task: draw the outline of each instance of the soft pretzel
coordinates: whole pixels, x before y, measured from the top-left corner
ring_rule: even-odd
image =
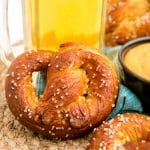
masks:
[[[116,45],[123,44],[128,41],[139,37],[146,36],[150,36],[150,1],[148,0],[107,0],[108,2],[107,6],[106,33],[106,40],[105,38],[106,45],[110,45],[111,46]]]
[[[17,117],[20,122],[29,128],[44,135],[51,137],[67,138],[71,138],[79,136],[88,131],[103,121],[111,111],[115,104],[116,99],[118,91],[118,82],[116,73],[112,64],[105,56],[96,52],[94,48],[89,48],[85,46],[77,44],[69,43],[61,45],[59,53],[53,55],[51,52],[45,51],[40,51],[22,54],[13,62],[8,71],[8,76],[6,80],[6,96],[8,103],[9,107],[13,114]],[[43,95],[38,99],[35,90],[32,85],[31,80],[31,75],[33,71],[46,70],[47,72],[47,83]]]
[[[149,150],[150,148],[150,142],[147,142],[143,140],[144,141],[138,142],[129,142],[125,144],[124,145],[119,147],[120,149],[121,150]]]
[[[135,150],[140,149],[138,150],[146,149],[150,148],[150,117],[141,114],[133,113],[129,113],[125,114],[119,114],[118,116],[113,119],[103,123],[102,125],[95,130],[94,134],[90,140],[87,150]]]

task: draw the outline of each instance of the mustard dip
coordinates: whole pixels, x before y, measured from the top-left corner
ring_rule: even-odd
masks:
[[[144,43],[146,44],[141,44],[135,47],[128,51],[126,55],[125,56],[124,61],[126,65],[131,71],[144,78],[145,79],[150,80],[150,43]]]

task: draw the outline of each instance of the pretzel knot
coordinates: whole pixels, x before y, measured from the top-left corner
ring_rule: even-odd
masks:
[[[108,121],[102,123],[102,125],[97,128],[94,132],[93,135],[90,140],[88,145],[87,150],[149,150],[150,148],[150,117],[142,114],[132,113],[127,113],[125,114],[119,114],[114,118]]]
[[[140,38],[138,37],[150,36],[150,27],[149,29],[150,23],[150,1],[148,0],[108,0],[107,3],[107,11],[106,24],[106,28],[105,43],[107,46],[121,45],[133,39]]]
[[[54,54],[48,51],[41,51],[24,53],[13,62],[8,71],[8,75],[6,79],[6,98],[11,111],[17,117],[20,122],[29,128],[44,135],[51,137],[68,138],[73,138],[79,136],[93,128],[105,119],[111,111],[115,103],[118,91],[118,80],[112,63],[103,55],[96,52],[94,48],[78,44],[69,43],[61,45],[59,52]],[[32,84],[32,73],[35,71],[42,71],[47,73],[47,83],[42,96],[38,99],[36,95],[36,91]]]

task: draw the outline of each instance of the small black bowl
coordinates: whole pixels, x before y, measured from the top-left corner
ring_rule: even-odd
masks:
[[[150,37],[142,37],[144,38],[139,38],[131,41],[122,46],[120,53],[119,51],[119,68],[121,79],[122,82],[128,87],[140,98],[144,108],[145,113],[146,112],[150,112],[150,80],[147,80],[136,74],[129,69],[124,62],[125,55],[126,55],[128,51],[132,49],[132,48],[137,46],[141,44],[148,43],[150,43]]]

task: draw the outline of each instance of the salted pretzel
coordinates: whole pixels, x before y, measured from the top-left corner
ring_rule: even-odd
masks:
[[[61,44],[59,53],[52,54],[51,52],[47,51],[27,52],[15,59],[8,70],[8,75],[6,79],[6,96],[9,107],[12,112],[22,124],[30,129],[42,134],[50,137],[67,138],[72,138],[80,136],[102,122],[106,118],[113,108],[115,104],[118,91],[118,79],[114,67],[107,57],[99,53],[93,48],[87,46],[71,43]],[[43,94],[39,99],[36,95],[36,91],[32,84],[31,78],[34,71],[42,71],[47,72],[47,83]]]
[[[133,113],[128,113],[126,114],[122,114],[116,115],[118,116],[113,119],[105,122],[104,121],[102,125],[95,130],[93,135],[90,140],[87,150],[138,150],[146,150],[150,149],[150,117],[141,114]]]
[[[105,42],[107,46],[111,46],[123,44],[128,41],[136,38],[146,36],[150,36],[150,1],[148,0],[107,0],[107,8],[106,27],[106,36]]]

